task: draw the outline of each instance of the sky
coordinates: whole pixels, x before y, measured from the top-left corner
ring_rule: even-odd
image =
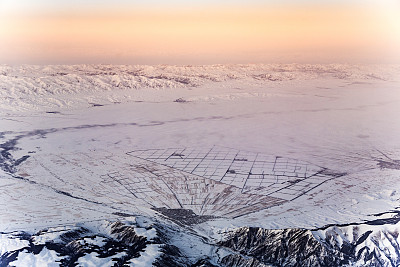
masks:
[[[199,64],[246,63],[400,63],[400,54],[397,50],[400,45],[400,0],[327,0],[323,1],[311,0],[190,0],[149,0],[145,1],[131,0],[0,0],[0,64],[93,64]]]

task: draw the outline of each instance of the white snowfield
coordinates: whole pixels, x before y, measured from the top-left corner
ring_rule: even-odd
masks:
[[[251,226],[270,229],[297,228],[311,229],[331,224],[355,223],[393,216],[390,212],[399,208],[400,190],[400,65],[267,65],[145,66],[79,65],[69,66],[0,66],[0,232],[26,231],[32,233],[50,227],[119,220],[122,214],[152,217],[158,220],[180,220],[165,212],[166,209],[191,209],[196,216],[196,223],[184,221],[200,235],[219,240],[221,232],[238,227]],[[17,264],[50,263],[49,258],[60,259],[53,251],[43,249],[37,257],[21,251]],[[23,248],[27,240],[10,239],[2,235],[0,241],[0,253]],[[150,264],[159,253],[157,245],[150,245],[132,264]],[[85,255],[80,261],[108,265],[93,253]],[[190,253],[196,254],[206,250],[193,248]]]

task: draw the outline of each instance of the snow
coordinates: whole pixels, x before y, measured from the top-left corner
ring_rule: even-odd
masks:
[[[93,252],[88,254],[87,254],[79,258],[77,262],[78,266],[87,267],[95,267],[99,266],[101,267],[112,266],[114,262],[111,260],[114,258],[118,258],[122,257],[127,253],[122,252],[115,255],[111,257],[100,258],[98,254],[99,253]]]
[[[0,255],[3,255],[5,252],[10,251],[21,249],[28,246],[29,245],[29,241],[25,240],[22,240],[18,238],[11,238],[6,234],[0,234]]]
[[[16,261],[11,262],[10,266],[22,267],[25,266],[43,266],[54,267],[59,266],[59,260],[63,259],[61,258],[63,257],[58,256],[56,252],[51,250],[49,250],[45,247],[44,247],[39,254],[35,255],[31,253],[26,252],[22,252],[18,254],[18,257]]]
[[[59,236],[62,234],[64,229],[66,229],[66,227],[58,227],[61,228],[60,230],[52,228],[48,229],[48,231],[47,232],[37,236],[33,237],[33,238],[32,242],[36,245],[44,244],[47,242],[58,240]]]
[[[84,245],[91,244],[96,245],[101,247],[102,246],[105,244],[106,240],[105,238],[100,236],[95,236],[97,237],[92,238],[94,237],[89,238],[85,238],[82,240],[80,240],[81,244]]]
[[[330,229],[326,230],[320,230],[311,232],[316,238],[320,240],[324,240],[328,236],[336,236],[332,240],[340,247],[345,242],[351,244],[355,244],[360,236],[364,234],[369,231],[371,231],[371,233],[362,243],[358,243],[355,249],[356,256],[358,251],[364,247],[368,247],[372,251],[376,249],[384,253],[380,255],[397,255],[396,246],[393,244],[398,244],[400,241],[400,237],[398,236],[398,232],[400,228],[400,222],[395,224],[377,225],[353,225],[341,227],[334,227]],[[343,233],[347,233],[344,236]]]
[[[146,237],[148,240],[152,240],[157,237],[157,233],[156,229],[152,228],[151,229],[141,228],[136,228],[135,231],[138,235]]]
[[[140,257],[132,259],[130,261],[131,266],[135,266],[142,267],[152,266],[152,264],[159,255],[161,254],[159,250],[159,245],[153,244],[151,244],[146,247],[145,251],[140,253]]]

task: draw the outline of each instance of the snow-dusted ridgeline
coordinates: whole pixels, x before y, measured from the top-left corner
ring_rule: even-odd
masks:
[[[400,66],[394,65],[341,65],[337,64],[321,65],[288,64],[282,65],[274,64],[268,65],[216,65],[194,66],[170,66],[166,65],[148,66],[83,65],[65,65],[43,66],[28,65],[18,66],[0,65],[0,112],[47,110],[53,108],[78,108],[96,104],[108,104],[132,101],[147,101],[161,100],[153,93],[138,92],[138,89],[191,88],[232,81],[243,82],[250,86],[270,86],[274,83],[287,82],[297,83],[303,81],[317,79],[332,79],[354,81],[390,81],[399,77]]]
[[[94,224],[47,228],[35,233],[15,232],[0,235],[0,266],[70,266],[76,264],[80,266],[133,266],[225,266],[234,267],[293,266],[333,267],[340,266],[400,266],[400,256],[399,217],[345,225],[332,225],[317,229],[282,229],[274,230],[252,227],[235,228],[219,234],[212,239],[200,236],[182,226],[174,225],[170,222],[162,223],[149,218],[137,217],[143,224],[138,224],[135,217],[129,217],[122,221],[110,222],[105,221]],[[153,222],[144,226],[143,221]]]

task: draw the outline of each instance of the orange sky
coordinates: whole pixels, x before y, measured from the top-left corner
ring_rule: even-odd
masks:
[[[275,6],[258,8],[244,7],[184,9],[154,9],[146,8],[123,10],[84,12],[16,12],[0,12],[0,63],[68,64],[73,63],[157,64],[186,64],[284,62],[400,62],[400,56],[396,48],[400,47],[400,18],[397,7],[373,6],[361,7],[337,5],[339,6]]]

